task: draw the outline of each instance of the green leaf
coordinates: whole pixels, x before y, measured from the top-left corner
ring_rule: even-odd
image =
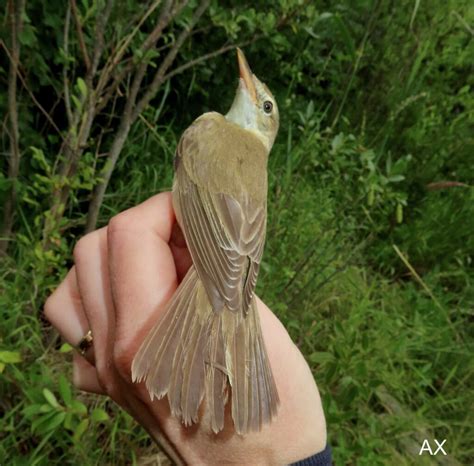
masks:
[[[342,133],[338,133],[333,139],[331,143],[331,150],[332,154],[335,154],[343,147],[344,143],[344,134]]]
[[[59,392],[65,404],[68,406],[71,404],[72,400],[72,395],[69,383],[64,375],[61,374],[59,380]]]
[[[22,358],[20,352],[14,351],[0,351],[0,362],[2,362],[6,364],[13,364],[18,363],[22,361]]]
[[[92,411],[91,418],[94,422],[103,422],[108,420],[109,418],[109,416],[106,411],[100,408],[97,408]]]
[[[32,424],[32,429],[37,432],[43,434],[52,431],[58,427],[64,420],[66,413],[62,412],[52,412],[35,420]]]
[[[36,33],[35,32],[35,28],[29,25],[25,25],[19,35],[19,40],[22,46],[30,47],[36,45],[37,41]]]
[[[53,430],[57,427],[62,424],[65,419],[67,413],[63,412],[58,412],[52,418],[44,427],[45,431],[49,431]]]
[[[57,413],[58,412],[53,411],[41,416],[34,420],[31,424],[31,428],[33,432],[42,432],[45,425],[47,425],[50,421]]]
[[[44,388],[42,394],[43,392],[43,395],[46,400],[52,407],[57,408],[60,406],[55,395],[48,389],[46,388]]]
[[[334,361],[334,355],[328,352],[313,352],[309,357],[310,362],[317,363],[324,363]]]
[[[71,345],[67,343],[63,343],[60,348],[59,351],[61,353],[66,353],[70,352],[74,349]]]
[[[87,97],[88,91],[87,86],[85,82],[82,78],[79,77],[77,80],[77,86],[79,90],[79,91],[83,97]]]
[[[77,400],[72,400],[70,404],[71,408],[78,414],[87,414],[87,407],[81,402]]]
[[[80,101],[75,95],[71,95],[71,99],[73,100],[74,105],[77,109],[81,109],[82,107],[82,105]]]
[[[78,442],[81,438],[84,433],[87,429],[89,425],[89,420],[87,419],[83,419],[78,425],[73,435],[73,440],[74,442]]]
[[[354,61],[356,52],[354,41],[348,28],[343,18],[339,14],[333,15],[333,17],[337,27],[342,37],[347,50],[351,56]]]
[[[40,407],[39,412],[42,413],[48,413],[54,410],[54,407],[49,404],[42,404]]]
[[[388,178],[389,182],[399,182],[404,180],[406,178],[402,175],[393,175],[389,177]]]
[[[396,209],[396,219],[399,224],[403,222],[403,207],[401,204],[397,204]]]
[[[32,153],[33,158],[44,171],[49,175],[51,175],[51,167],[48,162],[43,151],[43,150],[33,146],[30,146]]]
[[[64,422],[64,428],[71,431],[73,430],[73,420],[74,418],[73,413],[69,412],[67,412],[66,415]]]
[[[28,406],[23,409],[23,415],[26,417],[30,417],[40,413],[42,405],[38,404],[33,404]]]

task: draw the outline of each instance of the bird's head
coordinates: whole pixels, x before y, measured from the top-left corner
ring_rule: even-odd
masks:
[[[275,99],[266,85],[259,80],[252,72],[242,51],[237,49],[238,60],[240,75],[239,83],[235,98],[229,111],[226,115],[226,119],[242,127],[255,133],[264,144],[266,148],[270,151],[278,131],[279,123],[279,114],[277,105]]]

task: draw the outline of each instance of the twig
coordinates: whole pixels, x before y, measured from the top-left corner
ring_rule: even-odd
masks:
[[[433,182],[426,185],[426,188],[431,191],[437,190],[454,187],[470,187],[469,185],[461,182],[453,181],[440,181],[438,182]]]
[[[444,311],[443,307],[431,290],[422,279],[413,267],[408,260],[396,245],[392,243],[392,246],[395,251],[404,264],[408,269],[415,279],[422,287],[440,310]]]
[[[134,120],[138,114],[142,112],[156,93],[158,89],[164,81],[164,77],[169,68],[173,63],[181,47],[188,37],[196,24],[200,18],[209,6],[210,0],[202,0],[199,6],[195,12],[190,22],[181,33],[178,37],[175,43],[166,56],[160,66],[147,90],[138,103],[133,114]]]
[[[63,67],[63,78],[64,96],[66,112],[67,117],[68,121],[68,125],[71,126],[73,120],[71,106],[69,86],[69,82],[67,72],[68,66],[66,62]],[[71,9],[69,5],[66,12],[64,28],[64,32],[63,47],[64,53],[67,59],[69,51],[68,42],[69,44],[69,31],[70,23]]]
[[[100,112],[107,104],[126,74],[132,70],[134,65],[133,60],[129,60],[126,66],[119,70],[117,70],[117,66],[121,61],[130,43],[135,35],[139,32],[140,28],[146,20],[159,5],[162,0],[157,0],[149,8],[142,17],[137,25],[128,36],[124,38],[123,44],[118,46],[116,53],[112,54],[107,61],[102,70],[97,87],[98,94],[101,94],[108,81],[113,77],[113,83],[108,88],[107,93],[103,96],[101,96],[98,111]]]
[[[246,42],[242,44],[231,44],[224,46],[219,49],[209,53],[201,56],[186,63],[174,69],[163,77],[163,81],[166,81],[190,68],[195,66],[210,59],[218,56],[227,52],[228,51],[247,44]]]
[[[163,78],[169,68],[173,63],[181,47],[202,15],[208,7],[210,0],[202,0],[199,6],[196,10],[190,22],[180,34],[158,69],[152,82],[136,105],[135,104],[140,86],[147,66],[146,62],[142,63],[138,69],[133,80],[132,85],[120,123],[119,128],[113,140],[104,170],[102,174],[102,181],[95,187],[89,208],[86,231],[91,231],[95,228],[100,208],[102,204],[105,192],[120,154],[122,150],[131,127],[133,123],[155,95],[161,85],[164,81]],[[161,14],[158,22],[163,21],[163,24],[168,24],[174,16],[168,16],[166,11]],[[173,14],[176,15],[187,2],[187,0],[179,3]]]
[[[208,7],[211,0],[201,0],[199,5],[189,23],[181,32],[161,63],[152,80],[136,104],[135,103],[148,65],[145,60],[140,65],[134,75],[119,127],[112,143],[107,161],[102,176],[102,181],[96,186],[90,203],[86,231],[92,231],[96,226],[99,210],[104,198],[105,192],[118,158],[121,152],[131,126],[156,94],[161,85],[173,77],[189,68],[234,48],[234,44],[226,45],[215,51],[204,55],[184,64],[169,72],[168,71],[173,64],[182,46],[192,33],[195,26]],[[141,49],[143,54],[156,43],[163,30],[188,2],[188,0],[181,0],[170,14],[168,10],[170,1],[164,6],[157,24],[152,32],[142,44]],[[104,108],[122,80],[133,67],[133,62],[115,74],[113,82],[107,89],[106,94],[100,97],[99,112]],[[121,46],[111,63],[116,65],[123,56],[131,38],[138,30],[138,26]],[[104,67],[100,80],[104,89],[110,73],[110,64]],[[282,18],[277,25],[278,28],[283,27],[290,16]],[[256,41],[261,36],[255,35],[248,43]],[[148,11],[155,9],[157,4],[153,4]]]
[[[9,3],[9,13],[11,29],[12,53],[10,60],[8,83],[8,108],[10,124],[9,138],[10,140],[10,156],[8,170],[8,177],[12,183],[11,189],[4,206],[4,219],[0,243],[0,254],[5,253],[8,247],[8,242],[12,232],[13,222],[17,201],[17,192],[15,184],[17,180],[19,172],[21,154],[19,146],[19,132],[18,119],[17,96],[17,80],[20,52],[20,44],[19,37],[21,33],[23,25],[23,12],[25,4],[25,0],[19,0],[17,3],[12,0]]]
[[[151,48],[154,47],[157,41],[161,36],[164,29],[169,23],[173,17],[174,17],[180,12],[187,2],[188,1],[176,5],[172,10],[171,8],[172,4],[172,0],[168,0],[163,8],[159,19],[155,27],[143,43],[140,49],[144,53]]]
[[[160,4],[162,0],[156,0],[150,7],[142,17],[137,25],[129,35],[125,37],[124,42],[120,47],[117,52],[112,58],[112,65],[114,66],[118,64],[121,60],[125,52],[133,38],[139,31],[141,27],[146,20]],[[163,12],[169,7],[171,2],[167,0],[167,5],[163,8]],[[158,19],[158,24],[160,21]]]
[[[474,36],[474,29],[472,29],[468,22],[456,11],[452,9],[451,14],[455,16],[456,18],[465,28],[471,35],[472,36]]]
[[[155,45],[158,40],[161,36],[163,30],[170,22],[172,18],[180,12],[185,2],[184,2],[170,12],[170,7],[173,1],[167,0],[155,27],[142,46],[142,51],[143,53],[151,47]],[[148,62],[144,56],[135,74],[126,104],[124,117],[133,121],[132,111],[135,106],[137,97],[139,91],[148,66]]]
[[[70,0],[70,3],[72,11],[76,26],[78,36],[79,44],[83,57],[85,65],[87,70],[90,70],[91,65],[87,50],[85,43],[82,29],[76,3],[76,0]]]
[[[92,65],[89,73],[92,79],[94,77],[97,71],[98,67],[103,51],[105,44],[104,39],[104,35],[105,31],[112,9],[115,0],[107,0],[106,6],[101,14],[99,14],[99,17],[96,23],[93,56]]]
[[[29,88],[26,82],[19,69],[20,68],[16,68],[16,73],[22,84],[32,100],[52,126],[63,140],[63,137],[61,132],[48,113],[37,100],[34,95]],[[12,60],[12,56],[10,52],[3,41],[0,39],[0,44],[4,49],[9,59]]]
[[[415,279],[421,286],[432,300],[437,307],[445,314],[446,321],[456,338],[458,342],[461,341],[461,337],[458,333],[453,323],[450,318],[449,314],[442,305],[428,286],[419,275],[404,255],[396,245],[392,244],[393,248],[399,257]]]
[[[112,95],[115,94],[118,87],[127,73],[131,71],[133,67],[133,60],[130,58],[123,60],[128,62],[126,66],[114,73],[113,82],[111,85],[107,86],[107,91],[100,99],[98,109],[99,114],[103,110],[108,103]],[[195,65],[196,65],[208,59],[220,55],[217,53],[211,53],[191,61],[182,66],[181,66],[174,71],[165,75],[164,80],[165,81]],[[160,47],[156,47],[153,49],[157,52],[161,52],[172,47],[173,43],[165,44]],[[196,34],[200,33],[210,28],[202,28],[193,31],[189,36],[193,36]],[[244,42],[240,44],[236,47],[241,47],[253,41]],[[226,50],[222,50],[219,52],[223,53],[235,46],[230,46]]]
[[[343,108],[345,104],[354,79],[356,74],[359,69],[360,62],[364,54],[365,47],[369,36],[370,35],[372,26],[376,17],[377,3],[374,3],[370,16],[366,30],[362,39],[361,43],[356,52],[356,58],[355,62],[353,66],[352,72],[347,85],[341,102],[338,109],[335,117],[331,125],[331,129],[335,127],[341,115]]]
[[[90,63],[85,46],[81,48],[87,68],[85,79],[87,88],[87,95],[81,95],[81,105],[75,108],[68,130],[67,136],[60,149],[61,161],[58,172],[60,181],[52,194],[50,213],[46,218],[43,230],[43,248],[48,249],[51,243],[51,235],[62,216],[68,201],[70,190],[68,179],[75,175],[79,161],[89,141],[93,122],[97,114],[97,94],[93,87],[93,82],[104,48],[104,31],[113,6],[113,0],[107,0],[104,10],[99,14],[95,29],[93,59],[93,64]],[[84,43],[75,0],[71,0],[71,10],[74,16],[78,30],[79,42]]]

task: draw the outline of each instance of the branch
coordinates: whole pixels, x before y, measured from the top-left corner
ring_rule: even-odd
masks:
[[[162,34],[164,29],[168,26],[172,19],[177,16],[190,0],[185,0],[178,3],[171,9],[173,0],[168,0],[162,9],[156,25],[140,47],[141,52],[144,56],[148,50],[155,47]],[[146,19],[156,8],[161,1],[156,1],[143,16],[139,23],[125,40],[124,44],[120,48],[111,64],[106,65],[97,90],[101,92],[103,87],[109,79],[109,76],[118,64],[117,60],[122,58],[130,42]],[[133,69],[134,64],[132,59],[128,64],[118,72],[114,74],[113,83],[109,86],[105,95],[101,97],[98,108],[98,112],[102,111],[109,101],[126,75]],[[135,106],[136,98],[148,66],[145,57],[135,76],[130,95],[132,99],[126,102],[129,103],[129,112]]]
[[[9,16],[11,28],[12,53],[10,58],[10,62],[8,82],[8,107],[10,126],[9,139],[10,137],[10,156],[8,170],[8,178],[13,182],[11,189],[4,206],[4,219],[0,244],[0,254],[6,252],[8,245],[8,241],[12,232],[14,213],[17,202],[16,182],[19,174],[20,160],[21,155],[19,145],[18,107],[17,106],[17,77],[20,53],[20,46],[19,37],[21,33],[23,25],[23,12],[25,4],[25,0],[19,0],[17,3],[12,0],[9,3]]]
[[[98,67],[103,51],[105,43],[104,42],[104,34],[111,12],[115,0],[108,0],[103,12],[99,14],[99,18],[96,23],[94,43],[94,47],[92,65],[90,71],[91,78],[93,78],[97,71]]]
[[[167,71],[174,61],[181,47],[192,31],[192,30],[209,5],[210,0],[201,0],[201,2],[194,14],[190,22],[178,37],[174,45],[168,53],[159,68],[152,82],[143,96],[138,103],[133,114],[133,119],[135,119],[145,108],[156,93],[158,89],[164,81],[164,77]]]
[[[103,109],[108,102],[110,95],[115,93],[116,89],[127,72],[131,71],[133,67],[133,56],[123,60],[128,62],[126,67],[122,68],[119,72],[114,74],[114,83],[110,86],[108,88],[106,97],[101,99],[100,110]],[[171,42],[158,47],[155,46],[154,50],[158,53],[170,48],[174,45]],[[204,28],[196,29],[191,32],[190,36],[207,31],[211,28],[209,27]]]
[[[18,67],[17,66],[16,73],[22,84],[32,100],[51,125],[57,132],[62,139],[64,139],[60,130],[54,122],[51,117],[38,101],[27,85],[27,84]],[[0,46],[2,46],[10,60],[12,60],[12,55],[2,40],[0,40]]]
[[[102,204],[106,189],[111,177],[116,163],[124,145],[132,124],[156,93],[159,87],[163,82],[163,78],[166,72],[172,64],[176,56],[184,42],[188,37],[197,22],[209,5],[210,0],[202,0],[199,6],[196,10],[190,22],[178,37],[174,45],[165,57],[156,74],[154,80],[136,106],[134,106],[134,102],[139,89],[136,84],[140,84],[146,69],[146,64],[138,70],[133,82],[131,91],[126,104],[126,108],[121,118],[119,128],[113,140],[104,170],[102,175],[103,181],[95,187],[89,208],[86,229],[87,232],[91,231],[96,227],[99,211]],[[178,9],[184,7],[186,2],[183,2],[178,5]],[[172,18],[167,18],[168,24]]]
[[[184,6],[187,1],[182,4],[176,4],[172,10],[171,8],[172,4],[172,0],[168,0],[163,8],[159,19],[154,29],[145,40],[142,44],[140,48],[143,53],[153,47],[161,36],[164,29],[169,23],[173,17],[177,15],[181,10]]]
[[[69,81],[67,75],[67,63],[63,67],[63,80],[64,94],[66,113],[68,121],[69,126],[71,126],[73,120],[71,106],[69,86]],[[68,6],[66,14],[64,29],[63,47],[65,56],[67,57],[69,52],[69,46],[68,48],[69,40],[69,30],[70,22],[71,10],[70,6]]]
[[[183,5],[169,10],[173,0],[167,0],[167,1],[163,8],[158,21],[154,29],[141,46],[142,53],[146,53],[148,49],[155,45],[158,40],[161,36],[163,30],[170,22],[172,18],[180,12]],[[131,118],[133,108],[135,107],[137,96],[148,66],[148,63],[145,56],[143,56],[142,60],[135,74],[125,108],[124,117],[127,118]]]
[[[76,0],[70,0],[70,3],[78,34],[79,44],[84,60],[85,65],[87,70],[91,70],[91,65],[87,50],[85,43],[83,34],[76,3]]]
[[[440,181],[438,182],[433,182],[426,185],[427,190],[433,191],[438,190],[455,187],[469,187],[469,185],[461,182],[455,181]]]
[[[241,44],[231,44],[223,46],[221,48],[192,60],[174,69],[163,77],[163,82],[164,82],[181,73],[188,69],[208,60],[223,54],[230,50],[237,48],[247,44],[246,42]]]
[[[122,60],[123,56],[134,36],[139,32],[140,28],[146,20],[159,5],[162,0],[157,0],[149,8],[142,17],[137,25],[128,36],[125,37],[123,44],[119,46],[117,52],[109,57],[102,71],[97,88],[97,93],[100,94],[107,83],[113,75],[113,83],[109,88],[106,95],[101,98],[101,103],[99,107],[99,111],[106,105],[118,86],[122,81],[126,74],[132,70],[133,66],[133,60],[130,60],[126,67],[113,74],[112,72],[116,70],[117,66]]]

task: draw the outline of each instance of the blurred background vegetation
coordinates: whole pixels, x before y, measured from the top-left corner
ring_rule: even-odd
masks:
[[[0,72],[0,204],[2,223],[0,243],[0,458],[3,464],[137,464],[155,451],[143,429],[109,401],[73,390],[70,380],[71,347],[62,343],[41,317],[43,303],[71,265],[71,249],[83,233],[107,222],[112,215],[172,186],[172,155],[181,132],[198,116],[209,109],[225,113],[231,102],[238,81],[234,45],[243,47],[253,71],[270,86],[280,105],[281,129],[269,162],[269,211],[268,240],[257,290],[279,317],[307,358],[322,394],[336,465],[474,464],[473,318],[474,296],[474,173],[473,116],[474,10],[471,0],[391,1],[384,0],[326,1],[283,0],[254,2],[99,0],[2,1]],[[446,439],[447,457],[419,458],[418,452],[423,439]]]

